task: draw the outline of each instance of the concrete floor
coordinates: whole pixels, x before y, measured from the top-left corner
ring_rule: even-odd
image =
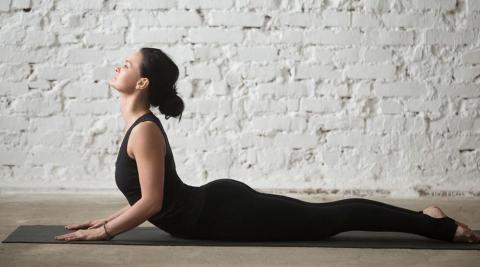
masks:
[[[126,246],[63,244],[30,244],[0,243],[0,266],[136,266],[339,266],[480,266],[480,252],[473,250],[468,251],[403,249],[370,249],[306,247],[227,247],[193,246]],[[121,195],[63,194],[50,195],[34,194],[12,194],[2,193],[0,197],[0,237],[3,241],[20,224],[52,224],[59,225],[83,222],[87,220],[105,217],[127,204],[126,200]],[[465,199],[427,198],[420,200],[388,199],[368,198],[415,210],[420,210],[430,205],[436,205],[442,208],[446,214],[468,225],[473,229],[480,229],[480,199]],[[338,199],[296,197],[303,200],[314,202],[332,201]],[[154,226],[147,222],[140,226]]]

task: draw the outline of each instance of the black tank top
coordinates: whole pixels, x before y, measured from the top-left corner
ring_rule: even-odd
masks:
[[[127,199],[131,206],[141,198],[141,190],[136,160],[132,159],[127,153],[127,146],[130,134],[133,128],[140,123],[144,121],[154,121],[160,129],[165,139],[166,147],[164,184],[163,201],[163,205],[161,211],[148,219],[149,222],[173,235],[182,237],[187,236],[198,218],[203,206],[203,197],[200,196],[201,193],[197,187],[188,185],[181,180],[177,174],[172,151],[168,139],[160,120],[150,111],[136,119],[127,131],[121,145],[117,158],[115,172],[115,179],[117,186]]]

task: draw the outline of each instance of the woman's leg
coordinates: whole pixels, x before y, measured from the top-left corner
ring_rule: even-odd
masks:
[[[403,208],[401,207],[395,206],[385,203],[368,199],[362,198],[349,198],[330,202],[316,203],[308,202],[297,199],[282,195],[259,192],[258,193],[274,198],[288,199],[291,200],[296,201],[301,204],[310,205],[315,205],[320,204],[321,206],[336,205],[350,203],[356,203],[363,202],[368,204],[380,206],[395,209],[401,212],[406,212],[411,214],[412,210]],[[414,212],[423,214],[423,211],[412,211]]]
[[[373,231],[392,231],[412,233],[439,240],[452,241],[457,225],[446,218],[436,219],[422,213],[371,200],[355,198],[322,203],[312,203],[285,196],[263,193],[256,191],[242,182],[231,179],[219,179],[202,186],[199,190],[205,190],[205,204],[201,215],[197,223],[193,238],[236,240],[316,240],[328,237],[342,232],[354,230]]]

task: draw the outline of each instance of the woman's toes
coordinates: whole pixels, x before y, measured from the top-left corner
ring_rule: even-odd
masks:
[[[463,242],[474,243],[479,242],[480,238],[480,236],[473,231],[467,227],[467,228],[460,226],[458,226],[457,229],[456,234],[455,232],[454,242]]]

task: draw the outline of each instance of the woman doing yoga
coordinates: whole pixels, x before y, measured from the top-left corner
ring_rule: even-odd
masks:
[[[106,240],[148,221],[174,236],[196,239],[265,241],[314,240],[326,238],[342,232],[354,230],[373,231],[391,231],[412,233],[434,239],[452,242],[479,242],[480,237],[467,226],[448,217],[436,206],[428,207],[421,211],[415,211],[367,199],[354,198],[322,203],[312,203],[285,196],[258,192],[244,183],[231,179],[218,179],[200,186],[191,186],[183,183],[177,174],[174,159],[167,135],[159,119],[150,110],[150,106],[159,107],[160,112],[168,117],[181,117],[184,107],[183,101],[177,94],[175,85],[179,75],[178,67],[162,50],[153,48],[142,48],[129,55],[123,66],[115,68],[115,76],[108,83],[120,93],[120,107],[126,127],[116,162],[115,176],[116,184],[130,204],[105,219],[92,220],[84,223],[66,225],[66,229],[72,229],[77,231],[54,237],[58,240]]]

